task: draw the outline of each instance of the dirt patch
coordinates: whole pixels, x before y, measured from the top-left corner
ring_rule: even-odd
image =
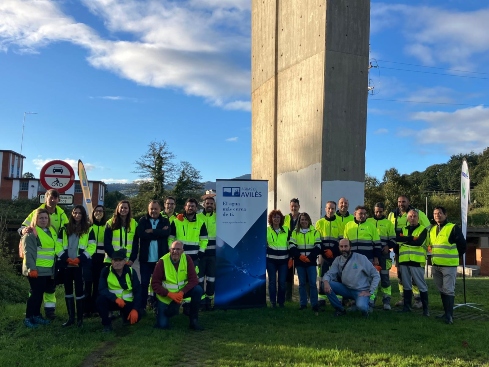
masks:
[[[101,344],[99,348],[98,348],[84,359],[80,365],[82,367],[98,367],[104,365],[103,360],[106,355],[115,347],[116,343],[115,341],[108,341]]]

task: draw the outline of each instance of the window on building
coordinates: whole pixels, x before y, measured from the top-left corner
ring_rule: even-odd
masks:
[[[74,192],[77,193],[82,193],[82,188],[80,184],[79,183],[75,183],[75,187]]]
[[[28,191],[29,186],[29,182],[27,181],[21,181],[20,184],[20,191]]]

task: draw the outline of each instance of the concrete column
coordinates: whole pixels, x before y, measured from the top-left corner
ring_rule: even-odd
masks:
[[[346,0],[262,1],[252,0],[252,178],[269,180],[269,209],[278,208],[287,213],[290,199],[297,196],[301,202],[301,210],[309,213],[314,221],[323,215],[324,202],[346,196],[350,201],[350,208],[363,203],[365,159],[369,42],[370,1]]]

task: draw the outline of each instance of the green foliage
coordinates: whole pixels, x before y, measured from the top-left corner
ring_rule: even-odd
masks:
[[[473,198],[470,199],[476,200],[478,204],[484,206],[489,207],[489,175],[482,180],[482,181],[473,191]]]
[[[489,209],[488,207],[484,207],[482,208],[478,208],[471,210],[468,214],[468,218],[467,225],[470,226],[478,227],[483,226],[489,226]]]
[[[189,198],[194,198],[199,199],[203,192],[203,184],[200,182],[202,178],[199,171],[194,168],[189,162],[183,161],[180,165],[180,174],[175,185],[173,189],[172,194],[176,199],[176,211],[178,212],[182,211],[185,201]]]
[[[369,216],[373,218],[373,208],[377,202],[384,202],[384,197],[382,193],[382,189],[378,180],[374,177],[367,174],[365,176],[365,196],[364,205],[366,206]]]
[[[0,212],[5,219],[9,223],[16,224],[20,225],[29,214],[35,209],[39,207],[39,202],[37,198],[32,199],[26,199],[6,200],[4,199],[0,200]]]
[[[461,200],[459,195],[443,194],[435,194],[428,197],[428,213],[426,213],[429,218],[433,218],[433,213],[434,207],[439,206],[443,206],[447,211],[447,216],[449,221],[454,223],[461,224]]]

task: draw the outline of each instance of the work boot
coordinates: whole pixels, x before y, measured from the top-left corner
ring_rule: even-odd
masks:
[[[384,297],[383,300],[383,309],[387,311],[387,310],[391,310],[390,301],[391,300],[390,297]]]
[[[31,318],[31,321],[35,323],[36,324],[42,325],[46,325],[50,324],[50,321],[46,319],[39,315]]]
[[[412,296],[413,295],[412,290],[404,290],[403,293],[403,298],[404,300],[403,305],[403,309],[400,311],[403,312],[411,312]]]
[[[71,298],[65,298],[66,305],[68,314],[68,320],[64,323],[61,325],[64,327],[70,326],[74,324],[75,316],[75,301],[73,297],[69,297]]]
[[[77,320],[77,327],[83,327],[84,311],[84,299],[79,299],[77,300],[76,301]]]
[[[25,318],[23,322],[24,325],[28,328],[33,329],[38,328],[38,325],[31,319],[33,318]]]
[[[404,299],[402,296],[401,299],[397,302],[395,304],[396,307],[400,307],[404,305]]]
[[[429,317],[430,315],[428,307],[429,304],[428,299],[428,292],[420,292],[420,296],[422,304],[423,310],[423,316],[425,316]]]
[[[447,308],[446,313],[447,315],[445,321],[446,324],[453,324],[453,312],[454,302],[455,296],[446,295],[447,299]]]
[[[212,299],[208,297],[206,297],[206,301],[205,306],[206,311],[213,311],[214,309],[213,305],[212,304]],[[283,307],[283,304],[282,305]]]
[[[45,307],[44,309],[45,313],[45,317],[50,320],[54,320],[56,317],[55,311],[55,307]]]
[[[196,331],[203,331],[204,329],[201,325],[200,326],[197,319],[191,319],[190,321],[189,328]]]

